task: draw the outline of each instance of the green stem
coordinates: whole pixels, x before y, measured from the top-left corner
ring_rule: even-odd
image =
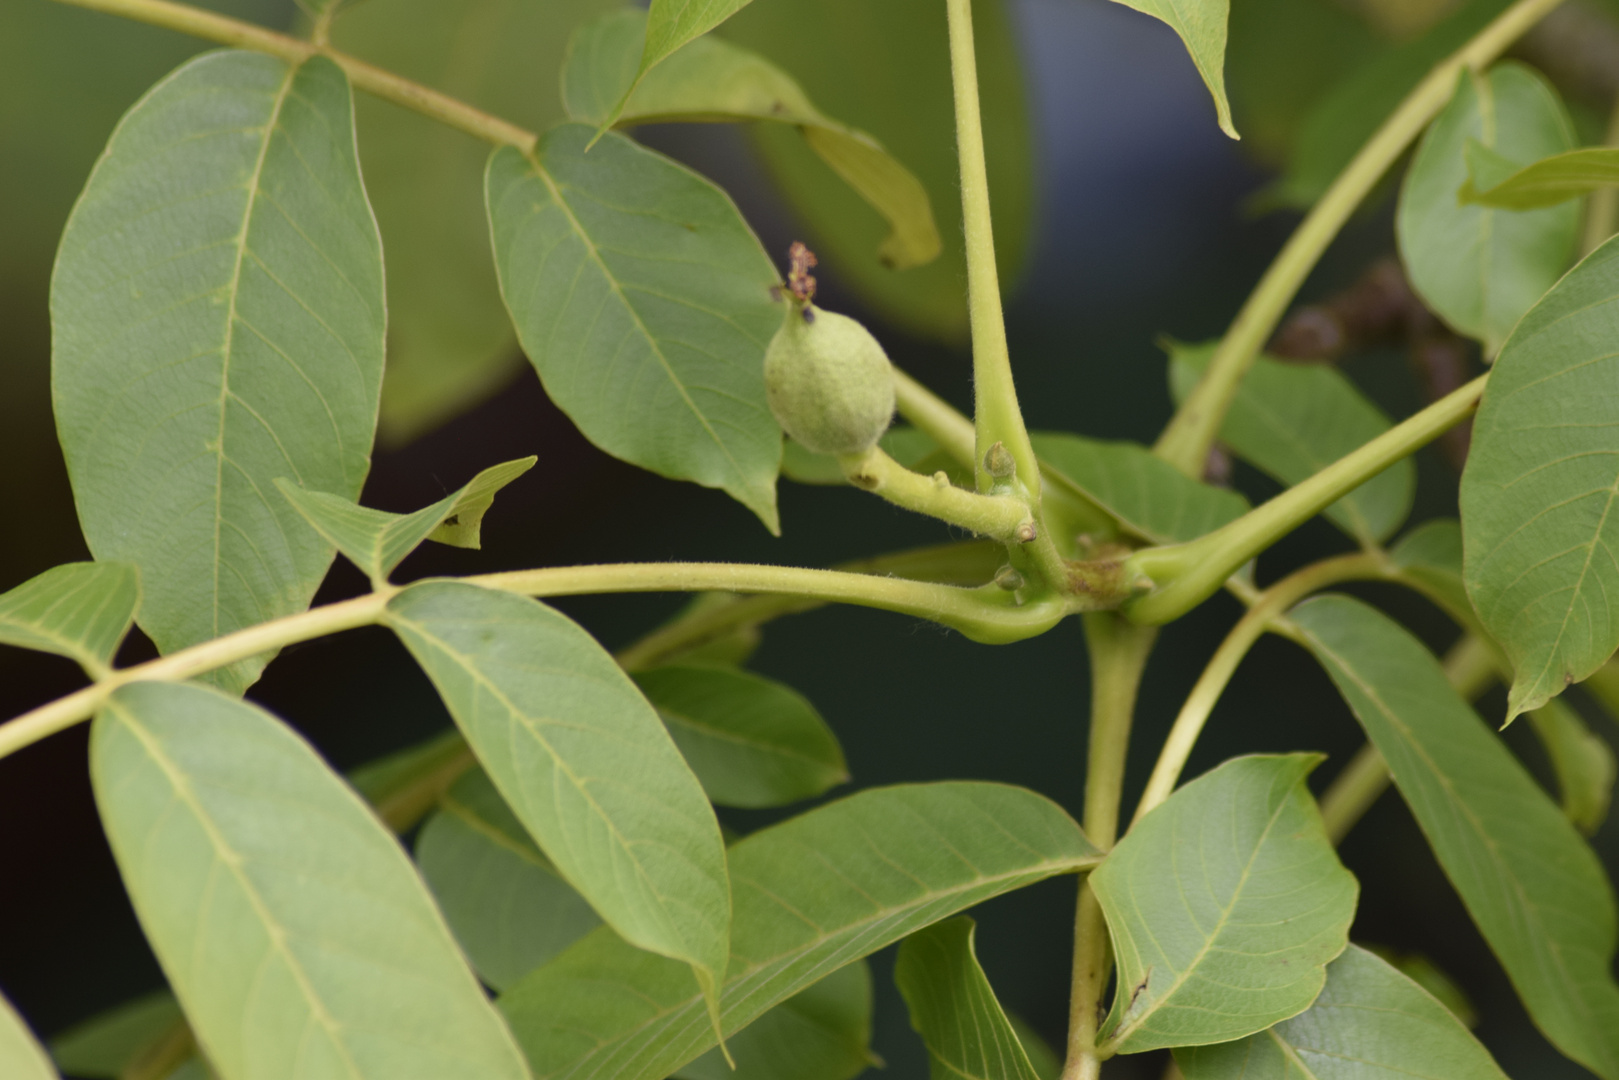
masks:
[[[1619,658],[1611,658],[1608,662],[1591,675],[1581,684],[1589,694],[1601,704],[1611,717],[1619,722]]]
[[[1125,604],[1124,611],[1134,621],[1150,624],[1165,623],[1187,612],[1220,588],[1230,575],[1277,540],[1392,464],[1406,457],[1471,415],[1489,377],[1484,374],[1349,454],[1223,528],[1190,542],[1138,551],[1126,563],[1126,581],[1145,576],[1155,583],[1153,590]]]
[[[57,0],[62,3],[119,16],[234,47],[266,53],[295,64],[321,54],[341,66],[354,87],[497,145],[512,145],[527,153],[533,150],[539,137],[533,132],[482,111],[456,99],[318,43],[301,40],[242,21],[167,0]]]
[[[1247,652],[1265,631],[1276,629],[1275,620],[1306,595],[1341,581],[1388,577],[1389,563],[1381,553],[1357,553],[1322,561],[1303,568],[1266,589],[1220,645],[1185,701],[1166,740],[1134,816],[1135,822],[1166,800],[1173,791],[1211,712]]]
[[[1002,442],[1015,460],[1019,476],[1029,488],[1031,508],[1039,517],[1040,497],[1038,467],[1017,400],[1006,338],[993,236],[978,87],[971,0],[946,0],[954,93],[973,352],[976,439],[973,465],[979,490],[987,490],[993,482],[981,463],[984,454],[996,441]]]
[[[1019,606],[1014,598],[994,585],[973,589],[838,571],[721,563],[651,563],[550,568],[483,575],[461,579],[467,583],[540,597],[594,593],[719,591],[787,595],[873,607],[923,618],[957,629],[970,639],[985,643],[1007,643],[1043,633],[1068,613],[1067,601],[1032,602]],[[380,620],[387,601],[400,589],[394,587],[251,627],[113,674],[102,681],[0,725],[0,758],[90,717],[116,687],[135,681],[183,681],[242,659]]]
[[[1366,743],[1336,777],[1318,801],[1329,838],[1338,845],[1388,787],[1391,779],[1386,763],[1374,745]],[[1498,659],[1493,646],[1475,634],[1466,634],[1449,650],[1443,664],[1446,676],[1453,689],[1466,700],[1473,701],[1498,678]]]
[[[1587,200],[1581,240],[1580,254],[1582,258],[1610,238],[1619,228],[1619,187],[1602,187],[1591,193]],[[1619,147],[1619,98],[1616,99],[1611,109],[1603,144],[1609,147]]]
[[[863,453],[843,455],[838,459],[845,476],[851,484],[899,506],[1010,544],[1026,544],[1038,537],[1039,529],[1026,500],[1008,495],[992,495],[969,491],[954,486],[943,471],[929,477],[913,472],[898,463],[876,445]]]
[[[1264,275],[1226,333],[1202,380],[1180,407],[1154,447],[1156,453],[1188,475],[1199,475],[1241,380],[1316,263],[1360,203],[1451,96],[1460,70],[1486,66],[1562,0],[1518,0],[1451,57],[1434,68],[1369,140],[1310,211]]]
[[[1111,612],[1096,612],[1083,617],[1090,660],[1092,696],[1083,825],[1089,839],[1105,852],[1116,842],[1127,752],[1138,690],[1156,635],[1156,629],[1132,625]],[[1076,911],[1068,1044],[1063,1080],[1095,1080],[1101,1065],[1096,1043],[1101,1001],[1111,966],[1110,944],[1104,916],[1087,880],[1081,882]]]

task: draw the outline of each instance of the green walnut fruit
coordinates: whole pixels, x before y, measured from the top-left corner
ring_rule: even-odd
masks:
[[[888,428],[896,405],[893,372],[885,352],[873,336],[854,318],[791,302],[785,319],[769,346],[765,360],[765,380],[770,409],[789,436],[807,449],[826,454],[853,454],[870,449]]]

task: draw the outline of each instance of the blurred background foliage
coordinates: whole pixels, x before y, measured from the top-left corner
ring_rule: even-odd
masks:
[[[1227,73],[1241,144],[1220,135],[1203,85],[1167,27],[1106,0],[978,0],[993,198],[1019,390],[1032,427],[1150,441],[1170,412],[1162,334],[1193,342],[1217,337],[1298,216],[1423,71],[1506,5],[1506,0],[1233,0]],[[388,251],[391,327],[383,433],[365,502],[391,510],[419,508],[493,462],[536,453],[541,465],[502,494],[479,554],[440,548],[414,555],[405,575],[632,559],[730,559],[818,565],[943,538],[935,526],[847,489],[782,486],[783,539],[775,540],[726,496],[642,473],[600,455],[545,398],[514,344],[490,272],[479,182],[485,147],[383,103],[360,101],[361,155]],[[963,278],[943,9],[935,0],[758,0],[722,31],[785,67],[829,115],[872,132],[925,182],[947,241],[935,265],[896,274],[875,260],[883,224],[787,131],[698,126],[642,129],[640,136],[729,189],[772,253],[801,238],[820,251],[823,302],[866,319],[902,366],[958,403],[969,402]],[[0,590],[60,562],[85,557],[50,417],[48,286],[54,247],[73,201],[118,117],[155,80],[203,44],[43,0],[4,0],[0,17],[0,497],[14,525],[0,533]],[[964,776],[1027,784],[1078,810],[1088,686],[1077,624],[1016,646],[987,650],[930,626],[857,609],[827,609],[770,625],[752,666],[807,693],[843,739],[856,786]],[[0,985],[45,1035],[159,983],[94,817],[81,726],[0,764]],[[615,6],[615,0],[369,0],[338,20],[335,44],[531,126],[560,116],[556,74],[571,28]],[[1535,1033],[1397,798],[1386,795],[1343,847],[1364,888],[1355,940],[1423,957],[1459,982],[1481,1017],[1480,1035],[1513,1076],[1582,1076]],[[338,767],[347,768],[441,730],[448,719],[424,678],[383,631],[359,631],[285,653],[251,694],[302,728]],[[1326,750],[1323,784],[1361,739],[1327,679],[1293,645],[1270,639],[1252,653],[1217,711],[1188,775],[1241,751]],[[1064,1034],[1072,882],[1063,879],[994,902],[982,912],[978,949],[1004,1001],[1054,1044]],[[1514,51],[1559,85],[1587,142],[1598,142],[1619,85],[1619,0],[1571,0]],[[1137,791],[1179,702],[1237,611],[1220,596],[1164,634],[1143,691],[1130,784]],[[1312,276],[1300,303],[1332,297],[1394,251],[1389,181]],[[1419,408],[1428,389],[1398,341],[1345,356],[1344,370],[1396,417]],[[612,648],[624,645],[681,605],[676,597],[609,597],[561,603]],[[0,656],[0,713],[7,717],[75,688],[69,663],[6,649]],[[927,1064],[879,956],[876,1048],[892,1077],[921,1080]],[[1436,448],[1420,455],[1416,521],[1455,514],[1455,464]],[[1317,520],[1262,560],[1262,581],[1349,543]],[[1440,613],[1410,596],[1368,585],[1362,590],[1442,649],[1456,634]],[[210,0],[209,7],[271,26],[295,26],[292,0]],[[1611,870],[1619,870],[1619,828],[1610,821],[1593,839]],[[1545,776],[1543,755],[1520,724],[1503,736]],[[340,563],[320,599],[359,592],[360,576]],[[1241,464],[1232,481],[1257,501],[1276,487]],[[1110,1063],[1110,1076],[1158,1075],[1151,1055]],[[727,823],[747,831],[773,818],[728,811]],[[1499,693],[1483,701],[1485,716],[1501,715]]]

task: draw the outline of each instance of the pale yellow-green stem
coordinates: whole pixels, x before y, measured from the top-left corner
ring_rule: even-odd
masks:
[[[538,597],[616,592],[684,592],[707,591],[791,595],[879,608],[939,622],[983,643],[1005,643],[1044,633],[1070,610],[1062,598],[1018,604],[1011,595],[992,585],[976,589],[837,571],[722,563],[649,563],[549,568],[482,575],[461,579],[469,583]],[[183,681],[243,659],[305,641],[380,621],[387,601],[399,589],[389,588],[245,629],[112,674],[90,686],[0,725],[0,758],[90,717],[115,688],[134,681]]]
[[[535,133],[484,112],[451,97],[316,42],[302,40],[249,23],[169,0],[56,0],[61,3],[115,15],[238,48],[262,52],[296,64],[314,55],[323,55],[339,65],[356,88],[498,145],[512,145],[528,154],[539,140]]]
[[[1006,337],[992,226],[979,97],[971,0],[945,0],[948,19],[967,266],[975,397],[975,450],[973,464],[979,490],[987,490],[993,483],[983,465],[983,456],[994,442],[1002,442],[1016,462],[1018,476],[1027,487],[1032,510],[1038,519],[1041,495],[1038,467],[1017,400]]]
[[[943,471],[926,477],[905,468],[876,445],[863,452],[838,456],[839,464],[851,484],[899,506],[1010,544],[1024,544],[1036,539],[1039,529],[1026,500],[1015,496],[984,494],[955,487]]]
[[[1295,486],[1220,529],[1190,542],[1138,551],[1126,561],[1126,577],[1146,576],[1156,587],[1123,606],[1131,620],[1156,625],[1181,616],[1218,590],[1240,567],[1295,528],[1383,470],[1406,457],[1469,416],[1475,408],[1489,375],[1483,375],[1441,399]]]
[[[1173,791],[1212,710],[1244,657],[1263,633],[1276,628],[1276,619],[1308,594],[1342,581],[1387,577],[1393,568],[1382,553],[1358,553],[1325,560],[1305,567],[1264,590],[1248,612],[1236,624],[1214,654],[1185,701],[1164,744],[1132,820],[1137,821],[1168,798]]]
[[[1587,200],[1581,238],[1580,253],[1582,258],[1613,236],[1619,229],[1619,188],[1610,186],[1599,188],[1590,194]],[[1604,144],[1609,147],[1619,147],[1619,98],[1616,98],[1609,115]]]
[[[1188,475],[1199,475],[1241,380],[1309,274],[1355,209],[1451,96],[1460,70],[1486,66],[1562,0],[1518,0],[1447,60],[1433,68],[1349,163],[1291,236],[1232,323],[1197,387],[1184,401],[1156,443],[1154,452]]]
[[[1117,838],[1124,772],[1138,688],[1157,633],[1153,628],[1135,626],[1109,611],[1084,616],[1092,686],[1089,743],[1082,824],[1090,840],[1105,852],[1113,846]],[[1112,961],[1105,919],[1087,880],[1082,880],[1076,909],[1068,1040],[1063,1080],[1095,1080],[1101,1063],[1096,1044],[1100,1005]]]

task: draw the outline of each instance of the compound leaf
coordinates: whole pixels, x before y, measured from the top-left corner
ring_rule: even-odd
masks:
[[[1241,382],[1218,436],[1235,454],[1287,486],[1295,485],[1391,428],[1391,421],[1343,375],[1331,366],[1289,363],[1259,356]],[[1381,472],[1326,509],[1325,517],[1361,543],[1376,543],[1389,537],[1407,517],[1414,498],[1416,469],[1408,458]],[[1218,342],[1194,346],[1170,345],[1172,394],[1177,403],[1184,401],[1204,374]]]
[[[489,254],[489,228],[483,200],[483,176],[490,148],[481,139],[391,103],[363,94],[357,102],[362,164],[387,251],[389,318],[388,362],[382,390],[380,438],[392,444],[404,443],[467,410],[512,380],[523,364]],[[356,6],[337,21],[332,38],[338,48],[536,132],[564,118],[557,84],[568,36],[561,31],[619,8],[623,0],[455,0],[376,0]]]
[[[1181,38],[1213,99],[1220,129],[1233,139],[1240,138],[1233,124],[1224,79],[1229,0],[1115,0],[1120,3],[1154,17],[1169,25]]]
[[[1532,161],[1573,147],[1573,127],[1555,91],[1532,69],[1510,62],[1497,65],[1486,74],[1461,71],[1452,99],[1422,139],[1402,187],[1396,223],[1400,251],[1414,289],[1453,328],[1482,342],[1487,355],[1495,355],[1518,320],[1561,277],[1572,255],[1578,222],[1578,206],[1562,206],[1516,214],[1462,202],[1459,196],[1470,175],[1466,150],[1471,139],[1513,163]]]
[[[52,283],[53,391],[58,427],[86,540],[98,559],[128,561],[139,567],[143,594],[139,623],[165,653],[306,608],[332,559],[332,550],[270,486],[276,477],[291,476],[307,487],[356,498],[368,469],[382,369],[385,314],[381,247],[358,169],[349,87],[340,67],[318,56],[296,66],[256,53],[224,50],[193,59],[159,83],[122,119],[67,223]],[[238,693],[257,679],[267,656],[236,663],[211,679]]]
[[[754,511],[774,533],[779,530],[774,484],[781,457],[781,433],[764,397],[763,354],[783,315],[771,292],[779,277],[728,196],[697,174],[613,132],[586,154],[591,128],[569,123],[547,133],[533,157],[507,146],[494,152],[486,174],[486,197],[501,290],[524,347],[552,398],[591,441],[612,455],[664,475],[723,489]]]
[[[1465,200],[1485,206],[1510,210],[1528,210],[1552,206],[1603,188],[1619,185],[1619,150],[1604,147],[1578,149],[1547,157],[1502,176],[1483,174],[1472,151],[1477,144],[1469,143],[1469,177],[1463,193]]]
[[[927,1045],[934,1080],[1038,1080],[1030,1058],[977,960],[974,950],[975,922],[965,915],[914,932],[900,947],[893,976],[910,1010],[911,1024]]]
[[[928,263],[940,254],[942,243],[927,193],[920,181],[871,136],[822,115],[791,77],[759,54],[719,39],[708,36],[694,41],[640,81],[619,113],[617,125],[687,121],[766,121],[794,126],[803,134],[808,146],[890,224],[890,232],[878,247],[879,259],[897,271]],[[563,74],[564,100],[572,118],[585,122],[602,124],[633,81],[645,34],[646,14],[629,8],[576,31]]]
[[[875,789],[857,794],[751,835],[729,849],[735,908],[731,963],[722,993],[721,1013],[726,1035],[743,1028],[770,1008],[852,961],[981,901],[1058,874],[1091,868],[1101,857],[1068,815],[1044,797],[1020,788],[984,783],[951,782]],[[715,1045],[715,1037],[683,966],[629,946],[603,927],[505,993],[500,1002],[538,1078],[658,1080]]]
[[[25,1023],[6,999],[0,995],[0,1074],[11,1080],[58,1080],[58,1075],[50,1060]]]
[[[774,1007],[727,1040],[727,1048],[736,1063],[734,1071],[716,1047],[671,1074],[678,1080],[851,1080],[870,1066],[882,1064],[870,1051],[873,997],[870,968],[866,961],[859,960],[842,967]]]
[[[920,337],[959,344],[967,338],[965,241],[958,226],[960,194],[945,4],[935,0],[772,0],[747,6],[726,24],[721,35],[768,57],[786,71],[824,113],[871,135],[918,178],[934,210],[945,216],[942,254],[926,265],[896,273],[879,254],[892,225],[826,163],[800,134],[780,124],[752,124],[750,134],[805,232],[803,237],[854,295],[892,324]],[[1026,69],[1006,0],[975,0],[972,6],[988,180],[993,202],[997,263],[1003,288],[1012,289],[1026,263],[1036,210],[1032,127],[1025,94]]]
[[[455,936],[481,980],[497,991],[506,988],[600,924],[600,918],[544,857],[481,769],[464,775],[442,798],[440,808],[424,825],[415,845],[416,861]]]
[[[79,562],[55,567],[0,595],[0,643],[54,653],[78,661],[93,678],[105,674],[133,620],[140,603],[139,573],[132,563]]]
[[[651,706],[607,653],[578,625],[536,600],[461,583],[429,582],[408,587],[389,602],[386,618],[432,680],[500,793],[557,870],[627,942],[687,962],[706,994],[713,995],[725,973],[731,918],[731,899],[724,845],[712,808]]]
[[[207,687],[135,682],[115,690],[93,722],[90,764],[98,807],[137,914],[208,1058],[228,1080],[291,1077],[508,1079],[527,1076],[517,1049],[464,962],[408,859],[384,827],[305,742],[269,714]]]
[[[1058,484],[1105,511],[1128,532],[1153,543],[1164,544],[1193,539],[1238,518],[1250,508],[1245,498],[1236,492],[1208,485],[1185,475],[1135,442],[1097,440],[1064,433],[1034,433],[1031,437],[1047,482]]]
[[[1328,966],[1325,986],[1312,1008],[1259,1034],[1226,1044],[1176,1049],[1175,1058],[1187,1080],[1409,1080],[1413,1077],[1443,1077],[1447,1080],[1508,1080],[1489,1054],[1446,1007],[1415,982],[1368,951],[1352,945]]]
[[[849,779],[846,762],[836,737],[809,701],[788,686],[753,674],[724,667],[666,666],[635,674],[634,680],[658,712],[670,734],[712,802],[721,805],[754,808],[778,806],[812,798]]]
[[[1289,613],[1308,646],[1330,675],[1388,765],[1395,782],[1472,917],[1507,972],[1536,1025],[1562,1052],[1609,1080],[1619,1076],[1619,990],[1610,971],[1618,933],[1613,892],[1597,858],[1550,798],[1448,683],[1439,664],[1418,640],[1382,613],[1343,595],[1310,599]]]
[[[1609,242],[1588,257],[1524,317],[1498,358],[1481,401],[1460,493],[1467,591],[1486,630],[1503,649],[1513,669],[1508,718],[1540,705],[1593,672],[1619,648],[1619,612],[1610,599],[1619,594],[1619,408],[1619,358],[1610,345],[1619,333],[1619,244]]]
[[[481,522],[499,490],[528,471],[538,459],[532,456],[484,469],[460,489],[424,509],[408,514],[397,514],[364,507],[353,500],[324,492],[303,490],[284,478],[276,479],[276,486],[313,528],[380,586],[404,558],[428,539],[452,546],[475,549],[481,547]]]
[[[1359,885],[1338,860],[1305,780],[1322,758],[1318,754],[1238,757],[1184,786],[1133,826],[1090,880],[1107,918],[1118,965],[1117,992],[1101,1045],[1124,1052],[1224,1042],[1251,1034],[1309,1008],[1324,984],[1326,964],[1344,951]]]

